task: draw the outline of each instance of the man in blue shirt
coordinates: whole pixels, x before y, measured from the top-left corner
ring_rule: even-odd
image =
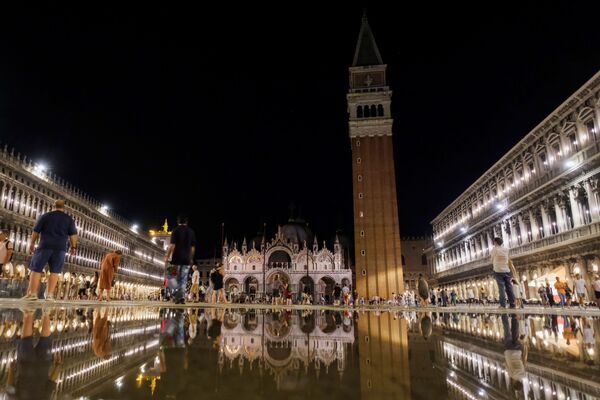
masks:
[[[166,271],[168,286],[172,291],[174,300],[176,304],[184,304],[186,295],[186,286],[188,279],[188,273],[194,257],[196,242],[195,234],[193,230],[187,226],[188,221],[187,217],[181,216],[178,219],[178,227],[172,232],[170,244],[167,251],[166,258],[166,263],[168,264],[170,258],[170,265],[166,266]]]
[[[29,248],[30,253],[33,255],[29,268],[31,272],[29,280],[28,292],[23,298],[23,300],[38,300],[37,295],[42,272],[48,263],[50,274],[46,295],[46,300],[54,301],[54,292],[58,279],[58,275],[62,270],[65,259],[67,248],[67,239],[70,243],[70,253],[73,257],[76,253],[77,241],[77,233],[74,221],[70,216],[66,214],[64,208],[65,200],[55,200],[54,209],[55,210],[42,215],[38,220],[34,226]],[[40,240],[37,249],[34,248],[39,237]]]

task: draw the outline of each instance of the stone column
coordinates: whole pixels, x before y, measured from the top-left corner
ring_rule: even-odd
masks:
[[[510,247],[514,247],[519,246],[517,229],[518,217],[511,217],[509,220],[511,234],[510,235],[511,243]]]
[[[522,276],[517,280],[523,285],[524,289],[524,295],[526,299],[532,298],[531,297],[529,283],[531,279],[531,275],[529,270],[530,269],[526,268],[522,271],[522,275],[525,275],[527,279],[526,281],[522,281]]]
[[[540,234],[538,225],[537,220],[537,215],[538,209],[531,209],[533,210],[528,210],[528,214],[531,226],[532,238],[533,241],[537,240],[540,238]]]
[[[544,231],[544,236],[547,236],[552,235],[552,226],[551,221],[549,215],[549,209],[550,205],[549,203],[545,201],[541,203],[540,208],[540,212],[543,226],[542,227]]]
[[[568,190],[569,201],[571,208],[572,215],[573,221],[573,227],[576,228],[583,225],[583,219],[581,213],[579,198],[579,187],[573,187]]]
[[[509,232],[509,225],[507,221],[505,221],[500,223],[499,227],[500,231],[500,235],[498,236],[502,237],[505,246],[507,247],[511,247],[511,235]]]
[[[584,182],[583,186],[586,192],[588,200],[592,222],[600,222],[600,191],[599,182],[600,180],[598,176],[594,176]]]
[[[529,233],[528,235],[529,230],[528,230],[526,222],[528,219],[528,215],[527,215],[523,213],[519,213],[517,216],[517,222],[518,222],[521,234],[521,243],[524,244],[529,242]]]
[[[557,219],[556,223],[558,228],[558,232],[563,232],[567,230],[567,226],[565,218],[565,210],[566,204],[563,196],[559,195],[555,199],[555,210]]]

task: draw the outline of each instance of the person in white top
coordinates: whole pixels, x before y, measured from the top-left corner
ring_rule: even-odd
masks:
[[[573,290],[577,295],[579,308],[581,308],[585,306],[585,302],[587,290],[587,286],[584,279],[581,277],[579,273],[578,272],[575,276]]]
[[[511,281],[512,283],[513,292],[515,299],[515,303],[516,307],[522,307],[522,296],[521,287],[519,283],[514,277]]]
[[[508,301],[511,308],[515,308],[515,299],[511,281],[512,275],[509,265],[508,249],[502,246],[503,242],[501,238],[497,237],[493,239],[494,243],[494,246],[491,252],[491,260],[496,281],[498,286],[500,306],[502,308],[506,308],[506,298],[508,295]]]
[[[475,301],[475,296],[474,292],[472,288],[468,288],[467,291],[467,300],[469,305],[473,304]]]
[[[200,277],[197,265],[193,265],[192,284],[190,292],[192,296],[192,300],[195,302],[199,302],[199,283]]]
[[[596,274],[592,283],[593,288],[595,293],[596,303],[600,308],[600,276],[597,274]]]

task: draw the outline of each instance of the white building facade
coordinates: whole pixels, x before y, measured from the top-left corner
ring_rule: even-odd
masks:
[[[276,274],[282,280],[289,283],[295,301],[299,293],[307,290],[317,302],[323,297],[330,296],[336,283],[352,288],[352,272],[347,263],[340,240],[336,238],[332,251],[326,247],[325,241],[320,248],[318,242],[302,224],[291,223],[279,228],[277,233],[270,243],[263,239],[260,244],[253,241],[248,248],[245,238],[240,251],[235,243],[231,248],[226,241],[223,250],[223,262],[225,270],[225,288],[227,292],[236,291],[253,297],[265,292],[268,294],[272,293],[272,284]]]
[[[524,283],[526,297],[536,299],[539,286],[548,282],[552,285],[556,276],[568,281],[571,287],[573,274],[580,273],[590,286],[591,277],[597,273],[600,263],[600,202],[599,191],[600,169],[600,71],[536,127],[432,221],[433,243],[428,252],[429,269],[439,286],[454,289],[464,298],[469,287],[484,291],[493,297],[498,297],[490,259],[493,237],[501,237],[508,248],[519,274],[518,279]],[[594,296],[590,289],[589,297]]]
[[[0,295],[19,296],[26,285],[25,275],[31,257],[28,253],[28,247],[34,224],[38,217],[51,210],[56,199],[64,199],[66,203],[66,212],[74,218],[78,232],[78,247],[76,256],[67,255],[63,272],[59,277],[59,284],[57,288],[57,298],[67,298],[72,286],[77,284],[72,278],[73,274],[84,275],[86,279],[91,279],[95,271],[99,271],[102,258],[108,251],[121,250],[123,254],[120,267],[115,276],[116,284],[113,290],[113,296],[120,297],[126,294],[130,298],[142,299],[162,287],[164,276],[164,249],[155,243],[135,225],[129,222],[64,180],[47,171],[44,166],[34,163],[26,157],[11,151],[5,146],[0,152],[0,229],[8,231],[9,238],[14,244],[14,255],[11,265],[5,265],[0,282]]]

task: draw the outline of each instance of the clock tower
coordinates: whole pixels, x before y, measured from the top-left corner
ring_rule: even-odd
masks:
[[[352,157],[356,284],[359,295],[368,299],[376,295],[387,299],[391,298],[392,293],[399,293],[403,291],[403,274],[402,267],[392,131],[393,120],[390,111],[392,92],[386,82],[386,66],[383,62],[366,16],[363,17],[352,65],[349,69],[349,90],[347,97]]]

